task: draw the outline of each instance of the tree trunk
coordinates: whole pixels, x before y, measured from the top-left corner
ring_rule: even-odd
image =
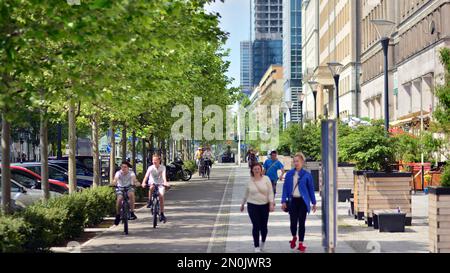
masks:
[[[44,196],[44,200],[48,200],[50,197],[49,180],[48,182],[49,177],[48,164],[48,120],[45,114],[45,110],[42,109],[40,119],[40,144],[41,150],[40,148],[41,158],[41,188],[43,192]]]
[[[121,155],[122,161],[126,161],[127,160],[126,156],[127,148],[127,132],[126,125],[124,122],[122,130],[121,143]]]
[[[2,113],[2,138],[1,142],[2,150],[2,161],[1,168],[2,178],[1,176],[2,186],[1,188],[2,192],[2,209],[5,214],[11,214],[11,179],[10,164],[10,160],[11,132],[10,123],[6,119],[5,115]]]
[[[72,101],[70,101],[69,106],[68,120],[69,126],[69,164],[68,168],[69,184],[69,193],[75,193],[77,188],[76,164],[76,158],[75,154],[76,148],[76,126],[75,107],[75,103]]]
[[[115,123],[113,120],[111,123],[111,135],[110,144],[111,148],[110,155],[110,164],[109,170],[110,168],[109,180],[110,184],[113,182],[115,174],[115,154],[116,150],[115,139]]]
[[[166,141],[164,138],[161,143],[163,158],[163,164],[166,165],[167,165],[167,156]]]
[[[132,139],[131,156],[131,163],[133,167],[133,169],[136,173],[136,138],[136,131],[133,130],[132,133]]]
[[[143,169],[144,173],[146,172],[147,168],[147,155],[146,146],[146,142],[145,138],[142,138],[142,146],[143,162]]]
[[[93,115],[92,124],[92,140],[93,162],[93,186],[94,188],[100,186],[101,177],[100,166],[99,157],[100,159],[99,148],[99,134],[98,119],[98,115],[97,113]]]

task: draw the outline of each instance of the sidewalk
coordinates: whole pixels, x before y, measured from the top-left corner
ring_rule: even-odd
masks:
[[[240,206],[246,186],[250,178],[249,172],[247,167],[235,168],[235,182],[233,188],[226,244],[226,253],[250,253],[254,252],[252,233],[252,226],[246,210],[242,213],[239,210]],[[291,240],[289,215],[281,211],[281,196],[283,183],[279,182],[277,186],[276,203],[275,212],[271,213],[269,217],[268,234],[266,245],[266,252],[273,253],[288,253],[292,252],[289,246],[289,240]],[[318,209],[316,213],[308,215],[306,223],[306,230],[305,243],[308,253],[323,253],[324,249],[322,246],[322,230],[320,204],[320,196],[316,194]],[[339,242],[335,252],[351,253],[355,252],[346,242]]]

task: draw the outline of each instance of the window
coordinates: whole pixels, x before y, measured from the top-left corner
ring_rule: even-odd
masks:
[[[11,175],[12,179],[14,180],[23,186],[27,188],[31,188],[37,186],[37,180],[34,178],[32,178],[24,174],[16,172],[17,171],[12,170]]]
[[[49,178],[54,179],[60,181],[68,181],[67,175],[60,171],[52,167],[49,167]]]

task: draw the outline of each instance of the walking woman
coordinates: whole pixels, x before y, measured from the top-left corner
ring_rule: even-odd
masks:
[[[264,251],[265,243],[268,232],[267,223],[268,225],[269,212],[274,212],[274,195],[270,179],[262,174],[262,167],[260,163],[257,163],[251,166],[251,177],[246,189],[245,194],[240,209],[242,213],[244,210],[245,203],[247,203],[247,210],[253,226],[252,233],[254,242],[255,252],[259,252]],[[260,242],[260,234],[261,236],[261,245]]]
[[[312,175],[302,168],[305,161],[305,156],[299,152],[294,157],[294,164],[295,168],[287,172],[283,186],[282,199],[282,211],[289,212],[290,218],[290,225],[291,233],[293,237],[290,243],[289,241],[291,249],[295,249],[297,240],[299,241],[298,250],[301,252],[305,252],[306,248],[303,244],[305,235],[305,224],[307,213],[310,213],[312,203],[312,211],[316,213],[316,203],[313,180]],[[298,226],[298,238],[297,235],[297,224]]]

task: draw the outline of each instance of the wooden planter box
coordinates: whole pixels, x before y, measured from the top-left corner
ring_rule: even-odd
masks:
[[[429,187],[429,240],[430,244],[429,248],[430,252],[439,253],[450,253],[450,188],[438,187]]]
[[[353,175],[354,171],[354,165],[346,164],[340,164],[338,165],[337,174],[337,181],[338,189],[351,189],[351,192],[354,193],[354,179]]]
[[[401,212],[406,214],[406,225],[410,227],[412,220],[411,191],[410,184],[412,173],[395,173],[373,172],[366,172],[364,175],[365,178],[364,183],[365,200],[364,205],[364,215],[368,225],[372,227],[373,211],[377,210],[395,209],[400,208]]]
[[[354,206],[355,218],[359,220],[363,220],[364,214],[365,202],[365,177],[364,175],[365,171],[353,171],[354,177]]]

